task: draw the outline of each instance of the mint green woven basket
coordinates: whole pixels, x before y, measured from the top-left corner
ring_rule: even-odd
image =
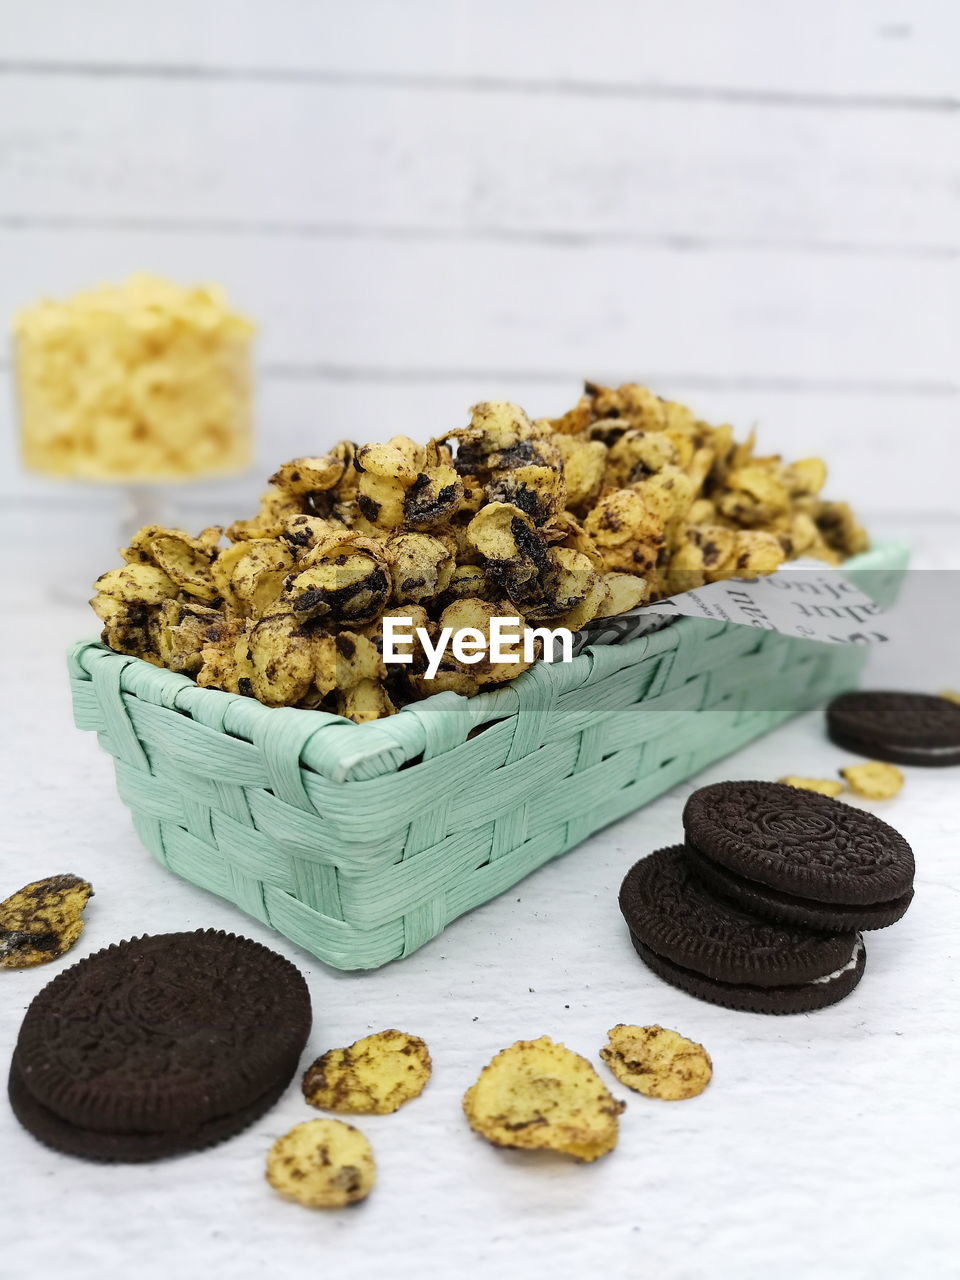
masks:
[[[739,626],[683,618],[667,629],[627,643],[591,647],[569,664],[537,664],[513,682],[472,699],[442,692],[381,721],[359,725],[320,711],[266,708],[252,699],[197,687],[194,681],[87,641],[72,648],[69,661],[76,724],[93,731],[115,760],[118,788],[144,844],[159,861],[182,877],[230,901],[338,969],[369,969],[412,953],[463,913],[503,892],[532,871],[751,739],[856,682],[866,652],[860,647],[818,644]],[[869,571],[864,585],[875,598],[891,602],[908,555],[902,546],[885,545],[847,564],[847,571]]]

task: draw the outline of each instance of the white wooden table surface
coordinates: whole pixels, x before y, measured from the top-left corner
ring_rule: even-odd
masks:
[[[153,1165],[101,1167],[60,1156],[35,1143],[0,1105],[2,1276],[161,1277],[219,1274],[240,1280],[330,1275],[349,1277],[649,1275],[668,1280],[714,1277],[919,1277],[957,1275],[955,1220],[960,1114],[956,1105],[960,1024],[957,934],[960,832],[957,772],[909,769],[902,797],[876,808],[913,842],[918,863],[916,900],[901,925],[867,937],[868,965],[860,988],[842,1004],[817,1014],[779,1019],[716,1009],[663,984],[641,965],[629,944],[615,901],[620,878],[637,857],[678,837],[687,784],[601,834],[465,919],[406,961],[369,974],[338,975],[219,900],[170,876],[141,849],[114,789],[111,765],[92,737],[72,729],[61,653],[67,641],[92,629],[85,611],[43,604],[36,580],[21,581],[8,614],[4,672],[0,889],[71,869],[95,884],[84,935],[70,958],[38,970],[2,973],[0,1059],[10,1054],[23,1011],[36,992],[71,961],[131,934],[213,926],[243,932],[281,950],[306,973],[316,1013],[307,1057],[391,1025],[425,1036],[436,1067],[424,1096],[395,1115],[358,1121],[375,1146],[380,1181],[366,1204],[335,1213],[310,1212],[277,1198],[262,1178],[265,1152],[275,1137],[311,1115],[294,1083],[278,1106],[242,1135],[208,1152]],[[714,1058],[715,1080],[699,1099],[670,1105],[629,1094],[617,1151],[592,1166],[490,1148],[468,1130],[459,1108],[462,1094],[494,1052],[519,1038],[548,1034],[595,1060],[608,1028],[618,1022],[660,1022],[704,1042]],[[874,679],[930,689],[960,679],[955,641],[956,599],[943,594],[960,551],[957,527],[913,530],[919,562],[945,571],[912,576],[898,630],[905,639],[874,657]],[[767,737],[696,779],[831,773],[848,757],[826,741],[816,712]]]

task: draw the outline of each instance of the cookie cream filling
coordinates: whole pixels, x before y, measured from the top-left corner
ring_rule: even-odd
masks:
[[[811,980],[811,984],[821,984],[830,982],[835,980],[856,967],[863,947],[862,935],[858,934],[851,958],[844,966],[827,975]]]

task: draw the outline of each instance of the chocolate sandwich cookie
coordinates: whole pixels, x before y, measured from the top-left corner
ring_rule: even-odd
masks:
[[[295,1073],[311,1024],[310,998],[301,973],[287,960],[258,943],[217,930],[140,937],[108,947],[62,973],[36,996],[25,1015],[12,1062],[9,1089],[11,1104],[21,1123],[41,1141],[62,1151],[96,1160],[144,1161],[208,1146],[240,1131],[275,1103]]]
[[[886,903],[848,907],[835,904],[819,904],[810,900],[778,892],[768,887],[736,875],[706,858],[688,841],[684,847],[685,855],[696,876],[715,893],[759,917],[828,932],[842,932],[875,930],[889,927],[903,916],[913,897],[912,889],[901,897]]]
[[[690,796],[683,811],[687,855],[697,874],[713,889],[755,915],[826,931],[856,931],[886,927],[902,917],[913,897],[914,860],[910,846],[896,830],[874,815],[822,795],[782,784],[752,781],[719,783],[699,789]]]
[[[832,741],[847,750],[876,759],[897,763],[936,767],[960,764],[960,705],[945,698],[924,694],[882,691],[860,691],[842,694],[827,706],[828,734]]]
[[[624,879],[620,893],[620,907],[630,931],[634,947],[646,965],[667,982],[699,998],[738,1010],[776,1014],[809,1012],[837,1002],[852,991],[862,977],[865,961],[864,943],[857,933],[818,933],[759,919],[717,896],[693,874],[681,844],[655,852],[634,865]]]
[[[216,1117],[192,1128],[162,1132],[118,1133],[79,1128],[38,1102],[25,1086],[14,1053],[8,1084],[8,1093],[13,1111],[24,1128],[45,1145],[58,1151],[100,1162],[142,1163],[205,1149],[239,1133],[273,1106],[286,1090],[289,1080],[282,1080],[248,1106],[230,1114]]]

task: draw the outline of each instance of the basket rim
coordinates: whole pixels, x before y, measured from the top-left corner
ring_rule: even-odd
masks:
[[[426,759],[463,740],[479,726],[512,716],[547,684],[565,690],[588,683],[596,670],[627,666],[679,647],[705,620],[683,616],[664,629],[619,644],[588,646],[569,663],[538,663],[508,683],[470,698],[448,691],[433,694],[383,719],[360,724],[328,712],[298,708],[269,708],[251,697],[198,686],[192,678],[111,650],[95,637],[74,642],[67,653],[71,684],[110,680],[124,693],[169,710],[251,743],[282,718],[291,731],[302,737],[300,756],[303,766],[335,781],[364,781],[391,772],[420,757]],[[903,542],[885,541],[843,563],[844,571],[888,570],[904,567],[910,550]],[[714,628],[733,625],[713,623]]]

